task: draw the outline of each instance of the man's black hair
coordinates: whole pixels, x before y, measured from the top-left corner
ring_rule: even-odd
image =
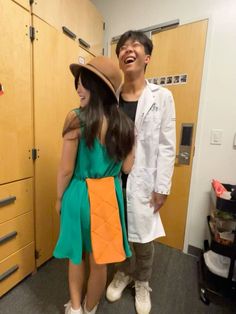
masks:
[[[140,43],[144,46],[145,52],[147,55],[151,55],[152,53],[153,48],[153,44],[152,42],[143,32],[139,31],[130,30],[121,35],[121,37],[120,37],[116,47],[116,55],[119,56],[120,49],[125,43],[128,40],[138,41]]]

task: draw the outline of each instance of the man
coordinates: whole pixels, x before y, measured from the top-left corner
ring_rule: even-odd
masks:
[[[118,300],[126,286],[134,280],[135,286],[135,306],[138,314],[150,314],[151,305],[149,281],[151,276],[154,253],[154,239],[165,235],[159,214],[159,210],[166,200],[167,196],[170,192],[171,180],[173,172],[175,156],[175,111],[173,98],[170,91],[158,85],[148,83],[145,79],[145,71],[150,59],[153,47],[152,41],[143,33],[138,31],[127,31],[120,38],[117,44],[116,53],[119,60],[119,65],[124,74],[124,83],[119,92],[119,105],[135,122],[136,144],[134,165],[128,177],[122,177],[123,184],[126,188],[127,214],[128,235],[133,252],[133,257],[120,264],[114,278],[107,289],[106,296],[108,300],[112,302]]]

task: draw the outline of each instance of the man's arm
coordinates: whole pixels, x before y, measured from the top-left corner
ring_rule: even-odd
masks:
[[[172,175],[173,175],[174,166],[176,151],[176,135],[175,112],[174,100],[170,91],[167,91],[166,99],[164,101],[164,107],[160,129],[159,146],[157,160],[157,173],[154,190],[152,197],[152,201],[154,206],[154,212],[158,211],[164,203],[167,197],[170,192]]]

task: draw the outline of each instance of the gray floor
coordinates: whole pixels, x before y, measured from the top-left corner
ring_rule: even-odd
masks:
[[[211,303],[208,307],[199,299],[198,288],[198,282],[196,258],[186,255],[179,251],[160,244],[156,244],[155,259],[151,284],[153,290],[152,294],[152,314],[203,314],[207,313],[212,314],[217,314],[236,313],[232,306],[226,305],[222,306]],[[27,278],[21,283],[0,299],[0,314],[64,314],[63,305],[68,299],[66,264],[65,261],[52,259],[39,269],[37,273]],[[127,288],[123,295],[122,299],[113,304],[109,303],[103,298],[100,304],[97,314],[135,314],[133,288]],[[112,268],[109,268],[109,273],[111,278]]]

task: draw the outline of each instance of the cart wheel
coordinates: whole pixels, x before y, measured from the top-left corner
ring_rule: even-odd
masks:
[[[203,303],[207,305],[209,305],[210,302],[206,295],[206,292],[204,288],[201,288],[200,293],[200,298]]]

